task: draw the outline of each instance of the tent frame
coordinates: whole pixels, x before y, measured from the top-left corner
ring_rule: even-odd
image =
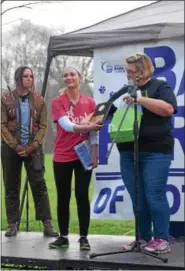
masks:
[[[53,58],[60,55],[81,56],[93,57],[94,53],[94,49],[98,49],[112,47],[116,47],[126,45],[130,45],[140,43],[147,43],[151,42],[156,43],[160,40],[169,39],[179,39],[184,38],[184,23],[160,23],[156,24],[152,24],[148,25],[129,28],[125,28],[113,30],[92,32],[84,33],[70,33],[57,36],[51,36],[48,46],[47,52],[48,52],[47,56],[46,67],[44,75],[44,79],[41,94],[44,98],[46,91],[47,84],[51,62]]]

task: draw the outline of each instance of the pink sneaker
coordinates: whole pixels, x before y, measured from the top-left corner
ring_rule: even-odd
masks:
[[[148,251],[148,252],[160,254],[165,253],[167,253],[171,251],[169,243],[166,240],[162,239],[156,239],[148,243],[148,245],[144,247],[144,250]]]
[[[129,244],[124,244],[123,246],[123,250],[130,250],[134,247],[135,241],[133,241]],[[146,245],[147,247],[148,243],[148,242],[141,238],[139,238],[139,242],[138,240],[141,249],[144,249]]]

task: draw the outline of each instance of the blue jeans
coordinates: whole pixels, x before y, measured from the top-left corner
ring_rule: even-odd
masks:
[[[139,168],[138,193],[138,215],[139,237],[147,241],[148,241],[153,237],[168,240],[169,232],[169,227],[170,217],[169,206],[166,194],[168,175],[170,164],[171,166],[172,155],[159,153],[139,152],[139,160],[138,164]],[[120,165],[122,178],[126,188],[132,200],[133,210],[135,205],[135,188],[134,167],[133,152],[128,152],[120,151]],[[152,225],[153,227],[153,235],[152,232]]]

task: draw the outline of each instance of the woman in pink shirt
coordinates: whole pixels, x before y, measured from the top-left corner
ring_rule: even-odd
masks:
[[[92,152],[92,168],[97,167],[98,151],[97,132],[102,126],[98,124],[88,122],[87,120],[89,115],[94,111],[96,105],[94,100],[91,98],[81,94],[79,90],[81,75],[77,69],[72,67],[66,67],[64,70],[64,81],[66,88],[62,94],[54,98],[52,102],[52,118],[57,127],[56,137],[54,143],[53,165],[57,194],[57,208],[58,222],[60,233],[60,237],[55,241],[49,244],[49,248],[67,248],[69,245],[68,237],[69,219],[69,207],[71,192],[71,184],[73,172],[74,170],[75,180],[75,194],[77,205],[79,224],[80,237],[79,241],[81,250],[89,250],[90,246],[87,238],[90,218],[90,205],[88,193],[92,170],[85,170],[74,149],[74,147],[85,140],[89,139]]]

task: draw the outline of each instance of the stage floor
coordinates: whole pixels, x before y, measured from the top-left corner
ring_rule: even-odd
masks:
[[[78,235],[69,235],[70,245],[68,249],[48,249],[48,243],[56,239],[53,238],[44,237],[42,233],[30,232],[19,232],[16,237],[5,237],[3,232],[1,232],[1,258],[2,268],[4,264],[21,264],[27,266],[41,266],[45,269],[53,269],[57,270],[72,269],[112,269],[110,270],[125,269],[129,270],[132,269],[146,269],[177,270],[184,269],[185,264],[184,257],[184,242],[174,243],[171,244],[172,253],[163,255],[162,257],[168,257],[168,263],[164,263],[159,260],[146,255],[140,252],[135,252],[112,255],[98,257],[93,259],[88,258],[90,253],[102,253],[120,251],[122,247],[123,243],[127,243],[133,240],[133,237],[102,235],[89,235],[89,241],[91,245],[91,252],[82,252],[79,250]]]

